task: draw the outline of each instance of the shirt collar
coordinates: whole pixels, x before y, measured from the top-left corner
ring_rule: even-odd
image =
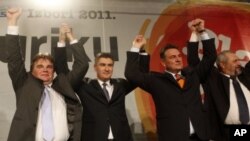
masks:
[[[230,75],[226,74],[221,72],[221,74],[225,76],[226,77],[230,78]]]
[[[99,84],[102,86],[103,86],[104,81],[103,81],[99,79],[97,79]],[[107,86],[111,86],[110,80],[104,82],[107,84]]]
[[[175,76],[176,74],[169,71],[165,70],[165,72],[171,74],[172,75],[175,80],[176,78]],[[177,74],[181,75],[181,71],[180,70]]]

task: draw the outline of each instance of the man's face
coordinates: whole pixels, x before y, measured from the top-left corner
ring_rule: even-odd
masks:
[[[241,66],[239,60],[239,58],[233,53],[227,53],[226,52],[225,57],[227,57],[227,61],[225,62],[221,62],[220,65],[222,69],[222,71],[226,74],[233,76],[235,75],[239,75],[241,72]]]
[[[32,71],[32,75],[37,78],[43,81],[45,85],[48,84],[49,84],[53,81],[54,73],[54,68],[52,62],[48,61],[50,60],[44,59],[41,59],[37,60],[34,64],[33,70]]]
[[[114,64],[113,60],[109,58],[101,58],[98,60],[97,61],[94,67],[97,74],[97,78],[98,78],[103,81],[105,81],[109,80],[112,76],[113,72],[113,68]]]
[[[166,59],[162,60],[162,64],[166,69],[167,70],[173,73],[177,73],[183,68],[183,64],[181,54],[178,49],[169,49],[165,51],[165,58]]]

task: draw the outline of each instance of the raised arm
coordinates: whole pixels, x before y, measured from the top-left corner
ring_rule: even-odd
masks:
[[[146,44],[146,41],[144,37],[140,35],[138,35],[133,42],[133,46],[131,50],[127,52],[127,60],[125,70],[125,77],[130,81],[137,86],[138,86],[147,91],[150,91],[150,76],[147,72],[146,74],[144,69],[144,73],[143,71],[140,67],[140,58],[139,51],[142,46]]]
[[[200,80],[201,82],[205,81],[208,75],[211,71],[213,67],[217,56],[215,47],[215,43],[214,38],[210,39],[207,32],[206,33],[205,26],[204,27],[205,23],[203,20],[199,19],[196,20],[198,20],[196,26],[196,31],[199,35],[202,40],[203,51],[203,55],[202,59],[197,65],[196,69],[198,74],[199,74]],[[198,52],[197,53],[198,55]]]
[[[68,69],[66,50],[66,32],[67,28],[69,28],[67,24],[63,23],[62,25],[61,23],[60,29],[59,40],[57,44],[57,47],[54,47],[55,62],[55,72],[58,74],[62,73],[66,74],[70,72],[69,67]]]
[[[198,47],[199,43],[198,41],[198,37],[199,31],[198,33],[197,27],[199,24],[204,25],[204,21],[202,20],[203,21],[197,20],[193,20],[189,22],[188,26],[191,32],[191,36],[189,42],[187,44],[187,62],[189,66],[194,67],[195,67],[199,64],[200,60],[198,54]],[[202,29],[204,28],[202,27],[201,27]]]
[[[73,36],[71,28],[66,24],[64,24],[63,26],[62,24],[60,31],[62,34],[60,33],[60,40],[59,42],[66,39],[70,42],[70,48],[74,57],[74,61],[73,63],[72,70],[70,71],[67,64],[66,50],[65,46],[64,48],[56,48],[55,54],[55,58],[56,72],[57,72],[59,76],[61,73],[66,74],[74,90],[78,89],[78,87],[83,78],[86,74],[89,66],[88,62],[88,58],[84,49]],[[66,36],[61,36],[64,34]]]
[[[146,73],[150,71],[150,67],[149,69],[150,63],[150,55],[146,52],[144,48],[142,49],[140,49],[140,53],[138,54],[140,54],[139,61],[140,69],[141,71]]]
[[[8,25],[8,28],[6,36],[6,48],[8,55],[8,67],[9,75],[12,81],[13,87],[15,91],[15,92],[17,95],[17,89],[23,85],[23,83],[27,77],[27,73],[25,68],[24,59],[24,58],[21,53],[21,49],[19,43],[18,28],[17,23],[19,18],[21,14],[22,13],[20,8],[9,8],[6,13]],[[18,99],[18,95],[15,96],[17,96],[17,100]]]

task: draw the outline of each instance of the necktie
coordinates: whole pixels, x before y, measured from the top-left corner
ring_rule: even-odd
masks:
[[[52,107],[51,100],[49,95],[49,91],[47,87],[47,85],[44,90],[43,97],[43,101],[41,106],[42,112],[42,135],[45,140],[46,141],[52,141],[52,140],[54,137],[54,129],[52,113]]]
[[[242,124],[248,124],[249,120],[249,111],[246,99],[239,83],[236,78],[237,77],[231,77],[233,84],[233,86],[235,91],[238,104],[239,112],[239,118]]]
[[[184,86],[185,81],[183,77],[179,74],[175,74],[175,77],[177,82],[182,89]]]
[[[108,100],[109,102],[110,98],[107,88],[106,89],[107,83],[103,83],[102,86],[103,84],[103,91],[107,100]]]

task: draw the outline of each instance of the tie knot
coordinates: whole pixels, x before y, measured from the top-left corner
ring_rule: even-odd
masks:
[[[230,79],[235,80],[236,80],[236,76],[230,76]]]
[[[105,88],[107,85],[107,83],[105,82],[102,84]]]
[[[177,81],[183,78],[182,77],[181,75],[177,73],[176,75],[175,73],[175,78]]]

